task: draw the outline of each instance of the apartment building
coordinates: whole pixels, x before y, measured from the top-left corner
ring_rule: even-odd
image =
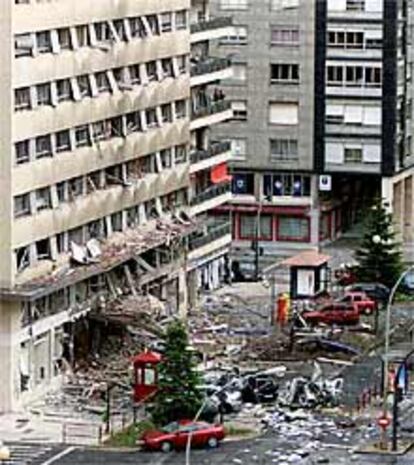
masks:
[[[409,251],[412,243],[413,168],[412,147],[412,35],[413,3],[409,0],[273,0],[266,2],[243,0],[214,0],[214,10],[219,15],[229,15],[233,18],[234,34],[220,40],[216,53],[220,56],[232,56],[234,75],[223,88],[226,95],[232,102],[233,118],[218,128],[214,137],[232,140],[233,200],[217,212],[230,211],[233,219],[234,259],[251,264],[255,253],[254,246],[258,238],[260,259],[264,265],[279,255],[285,255],[335,240],[362,219],[366,207],[375,196],[382,196],[392,209],[399,232]]]
[[[224,140],[215,145],[208,136],[208,126],[231,116],[228,104],[196,99],[199,94],[207,92],[207,84],[229,75],[229,61],[206,65],[209,39],[229,34],[229,22],[209,18],[207,2],[199,2],[205,14],[193,14],[190,0],[131,1],[127,0],[7,0],[2,6],[0,30],[3,46],[0,62],[2,82],[0,128],[0,323],[0,366],[3,384],[0,394],[0,412],[15,409],[60,382],[63,365],[75,363],[79,349],[79,330],[91,327],[90,315],[104,316],[112,304],[137,306],[141,295],[151,294],[163,302],[168,311],[184,314],[197,298],[197,287],[207,279],[209,288],[217,286],[226,275],[226,256],[231,239],[229,226],[221,222],[211,225],[207,221],[209,209],[229,200],[230,189],[224,187],[225,162],[231,155]],[[191,56],[193,43],[202,43],[205,51],[194,66]]]

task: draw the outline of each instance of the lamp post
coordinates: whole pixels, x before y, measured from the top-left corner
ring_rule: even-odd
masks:
[[[390,334],[391,312],[392,305],[394,297],[398,288],[405,277],[409,273],[414,269],[414,265],[412,265],[400,275],[390,292],[386,308],[385,335],[385,348],[384,359],[383,382],[383,416],[386,417],[387,415],[387,405],[388,383],[389,359]],[[381,443],[386,446],[387,441],[385,429],[384,428],[382,435],[383,435]]]

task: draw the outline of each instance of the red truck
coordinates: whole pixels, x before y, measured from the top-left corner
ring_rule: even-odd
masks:
[[[339,302],[331,302],[313,311],[306,312],[301,315],[305,321],[311,325],[315,325],[322,323],[329,325],[355,325],[359,323],[360,313],[356,306],[352,304]]]
[[[360,314],[370,315],[374,313],[377,309],[377,305],[375,301],[369,297],[366,293],[362,292],[347,292],[343,297],[337,300],[339,302],[349,304],[353,304],[358,310]]]

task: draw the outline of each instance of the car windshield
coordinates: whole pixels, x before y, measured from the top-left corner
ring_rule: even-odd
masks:
[[[173,422],[171,423],[170,423],[161,429],[163,431],[161,432],[169,433],[173,433],[178,431],[179,427],[179,426],[178,422]]]

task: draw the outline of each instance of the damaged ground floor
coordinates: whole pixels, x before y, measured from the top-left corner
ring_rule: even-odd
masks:
[[[122,346],[113,347],[115,357],[120,364],[123,374],[127,373],[130,356],[146,347],[163,330],[157,323],[177,315],[185,316],[189,308],[195,307],[201,290],[218,288],[229,276],[228,249],[230,237],[226,230],[211,241],[199,244],[200,233],[192,221],[176,221],[157,223],[143,231],[120,235],[94,252],[76,249],[70,263],[39,279],[34,279],[11,290],[3,290],[0,302],[0,367],[3,385],[0,391],[0,412],[18,411],[67,379],[70,374],[79,369],[94,357],[98,360],[103,346],[114,336],[117,341],[128,341],[128,353],[121,353]],[[97,378],[105,382],[104,375],[97,374]]]

